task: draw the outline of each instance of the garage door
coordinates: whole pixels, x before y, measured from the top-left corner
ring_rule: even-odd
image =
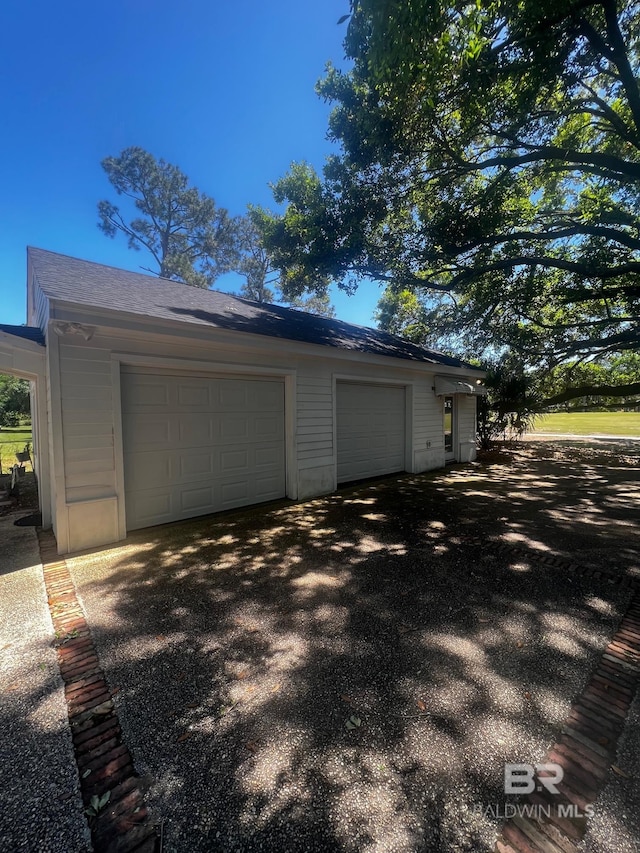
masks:
[[[405,470],[405,389],[399,387],[338,382],[336,387],[337,445],[337,478],[339,483]]]
[[[129,530],[279,498],[285,495],[284,403],[284,384],[277,380],[224,378],[162,374],[122,368],[122,406],[126,515]]]

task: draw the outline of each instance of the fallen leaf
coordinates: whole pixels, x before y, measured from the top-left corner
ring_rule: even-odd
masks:
[[[279,683],[272,688],[270,692],[274,693],[279,691],[281,687],[281,684]]]
[[[530,700],[531,698],[531,694],[529,691],[525,691],[524,696],[527,700]]]
[[[256,754],[258,750],[259,747],[256,741],[247,741],[244,745],[246,749],[252,753],[252,754]]]
[[[521,648],[523,648],[524,644],[522,641],[517,641],[516,643],[516,647],[520,649]]]
[[[624,778],[628,779],[632,777],[624,771],[619,767],[616,765],[611,765],[611,770],[617,775],[623,778]]]
[[[248,671],[244,670],[239,673],[238,673],[236,677],[238,680],[242,680],[246,679],[248,675]]]
[[[192,736],[192,732],[185,732],[177,738],[177,743],[181,743],[185,741],[191,737]]]
[[[163,641],[166,639],[164,635],[156,635],[155,639],[162,642]]]
[[[340,697],[342,701],[352,707],[356,707],[355,706],[354,700],[350,696],[346,694],[342,694]]]
[[[490,621],[489,619],[485,618],[479,618],[478,620],[479,622],[484,624],[485,623],[489,623]]]
[[[427,710],[427,706],[426,705],[421,699],[417,700],[416,704],[418,708],[421,712],[425,712]]]
[[[191,709],[196,709],[199,707],[199,703],[188,703],[186,706],[186,708]]]
[[[609,739],[606,737],[599,737],[598,739],[598,743],[603,746],[605,746],[609,744]]]

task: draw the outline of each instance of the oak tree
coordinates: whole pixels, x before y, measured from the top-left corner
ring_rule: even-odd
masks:
[[[533,370],[554,371],[560,366],[609,361],[640,348],[640,95],[638,80],[640,49],[640,3],[609,0],[353,0],[344,49],[352,65],[346,73],[330,66],[317,91],[334,104],[328,134],[339,146],[320,176],[307,166],[297,165],[275,185],[275,199],[289,203],[273,242],[278,261],[295,284],[324,274],[351,290],[367,278],[387,287],[381,311],[388,327],[403,331],[393,307],[408,316],[415,337],[479,355],[511,355]],[[640,375],[605,389],[607,396],[640,393]],[[568,394],[583,396],[579,383]]]

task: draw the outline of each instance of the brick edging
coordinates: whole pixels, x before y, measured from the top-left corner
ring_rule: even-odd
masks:
[[[493,553],[525,559],[548,567],[562,570],[581,577],[598,579],[623,588],[640,589],[640,575],[623,574],[607,567],[595,568],[589,567],[567,560],[552,553],[534,551],[521,545],[500,541],[493,541],[474,536],[465,535],[459,538],[466,544],[484,550],[489,550]]]
[[[588,683],[572,707],[558,740],[547,753],[547,762],[559,763],[565,774],[559,787],[560,795],[551,795],[544,789],[524,796],[520,805],[542,806],[539,817],[519,816],[506,820],[495,845],[495,853],[576,853],[587,828],[586,817],[569,818],[558,815],[558,805],[573,805],[581,816],[596,801],[606,782],[617,752],[617,745],[640,679],[640,592],[636,591],[616,632],[603,653]]]
[[[95,646],[65,560],[58,556],[56,541],[51,531],[38,530],[38,538],[47,600],[54,628],[59,667],[64,686],[75,757],[85,809],[90,809],[92,796],[103,797],[109,792],[109,799],[96,815],[87,815],[94,851],[105,853],[155,853],[159,845],[157,833],[145,806],[139,777],[136,773],[130,751],[124,742],[111,691],[99,661]]]

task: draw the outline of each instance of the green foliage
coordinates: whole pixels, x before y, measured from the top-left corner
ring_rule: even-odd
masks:
[[[546,404],[570,410],[602,409],[623,407],[634,408],[640,405],[640,352],[629,351],[605,360],[588,362],[575,360],[561,364],[549,371],[540,372],[537,383],[537,392]],[[573,389],[581,389],[581,396],[575,396]],[[568,395],[566,388],[571,388],[572,392]],[[606,388],[613,389],[607,394]],[[620,389],[626,389],[623,394]]]
[[[282,218],[260,207],[249,206],[247,216],[241,219],[238,226],[238,240],[239,256],[234,270],[244,276],[245,280],[238,295],[257,302],[284,303],[293,308],[325,317],[335,317],[335,311],[327,291],[329,283],[326,278],[319,278],[315,280],[312,287],[300,290],[287,287],[287,278],[279,273],[273,252],[269,247],[273,233],[279,229]]]
[[[129,248],[148,250],[157,267],[144,269],[160,276],[205,288],[210,286],[218,276],[231,269],[236,257],[236,224],[225,209],[216,207],[214,200],[189,184],[189,179],[179,168],[153,156],[140,147],[128,147],[118,157],[106,157],[101,163],[117,194],[127,199],[137,215],[128,221],[113,202],[103,200],[98,203],[99,222],[98,226],[107,236],[114,237],[120,232],[127,237]]]
[[[477,425],[478,444],[483,449],[490,449],[499,438],[508,439],[518,438],[531,429],[539,409],[539,400],[532,391],[528,379],[522,370],[512,370],[497,364],[488,367],[488,372],[484,382],[488,390],[487,396],[478,398]]]
[[[294,297],[288,301],[288,306],[297,310],[328,318],[335,318],[336,314],[335,309],[330,300],[328,292],[323,294],[311,294],[307,296],[302,296]]]
[[[85,810],[85,814],[89,817],[96,817],[107,805],[110,799],[111,791],[107,791],[102,796],[94,795],[91,797],[89,805]]]
[[[333,105],[328,134],[340,147],[319,176],[305,164],[296,164],[274,187],[275,199],[289,205],[271,235],[271,248],[291,290],[303,291],[309,282],[324,275],[351,292],[362,279],[375,279],[388,287],[378,311],[382,325],[426,342],[436,341],[454,351],[491,357],[510,352],[531,369],[553,370],[566,363],[601,360],[640,349],[640,214],[640,90],[637,85],[640,50],[640,3],[596,0],[578,4],[564,0],[505,0],[462,4],[444,0],[353,0],[344,49],[353,66],[345,73],[330,66],[317,91]]]
[[[30,417],[30,389],[29,382],[12,376],[0,375],[0,426],[16,427],[24,418]]]
[[[238,295],[244,298],[258,302],[272,303],[276,301],[276,295],[271,285],[278,282],[277,272],[272,269],[269,254],[263,245],[262,231],[269,219],[269,214],[260,208],[250,206],[247,215],[240,220],[238,226],[238,246],[239,252],[235,267],[235,271],[244,276],[245,280]]]

